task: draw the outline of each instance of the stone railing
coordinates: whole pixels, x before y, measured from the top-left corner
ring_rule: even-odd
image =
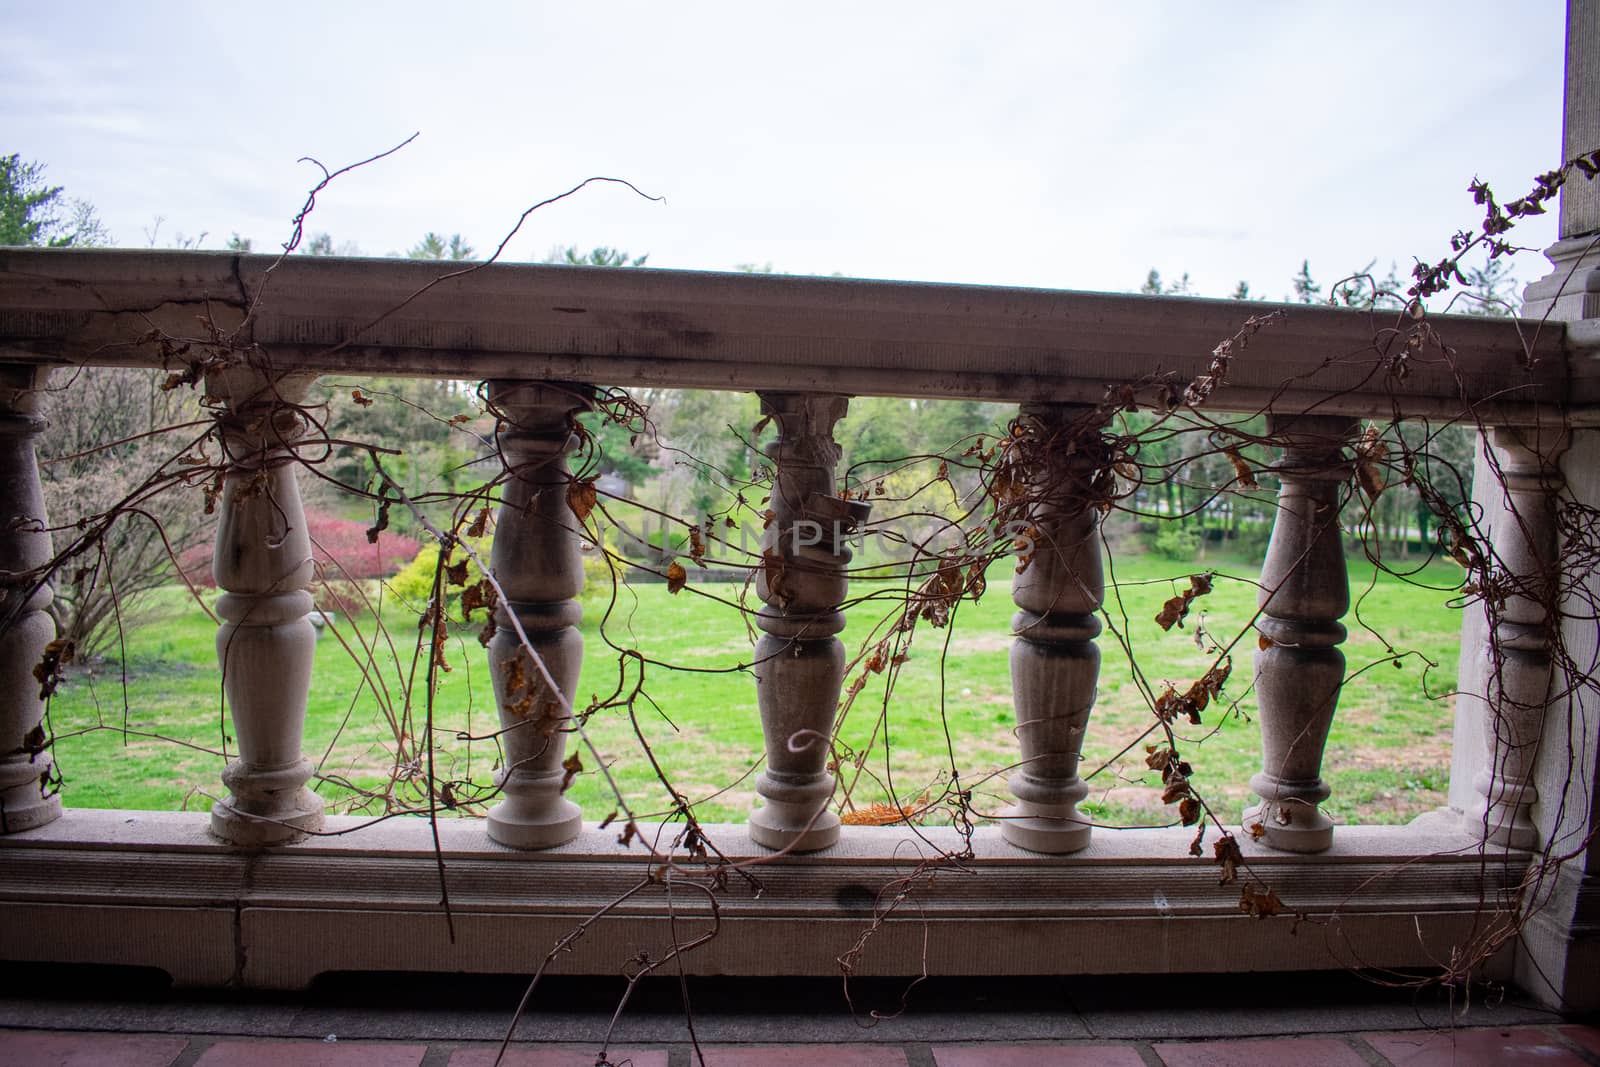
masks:
[[[1591,431],[1600,382],[1559,323],[1455,317],[1419,319],[1321,307],[1286,307],[1268,328],[1240,330],[1270,304],[825,279],[498,265],[452,274],[433,263],[183,253],[0,250],[5,626],[0,646],[0,801],[8,834],[0,848],[0,895],[13,909],[0,940],[6,958],[151,964],[187,982],[298,985],[326,969],[530,970],[583,915],[604,915],[593,936],[607,951],[561,958],[558,967],[607,971],[663,940],[663,915],[714,917],[724,931],[685,959],[704,973],[829,973],[866,926],[877,940],[858,973],[1231,970],[1433,966],[1494,924],[1517,921],[1531,855],[1573,829],[1550,809],[1549,767],[1572,754],[1546,707],[1581,725],[1595,716],[1587,692],[1550,699],[1552,627],[1574,648],[1594,644],[1595,618],[1555,618],[1557,501],[1594,498]],[[752,390],[779,429],[755,672],[768,754],[749,826],[718,838],[730,858],[763,859],[761,893],[722,884],[718,904],[656,897],[664,853],[596,830],[562,794],[563,724],[578,686],[580,569],[567,493],[569,421],[594,384]],[[300,743],[311,674],[310,555],[292,459],[308,428],[296,404],[318,374],[336,372],[483,379],[502,418],[499,445],[511,471],[493,543],[492,566],[505,598],[490,655],[501,709],[508,770],[487,823],[413,821],[330,838],[354,822],[324,815]],[[1014,584],[1012,675],[1020,766],[1008,784],[1018,803],[942,881],[917,887],[914,920],[877,895],[918,864],[897,829],[839,827],[825,746],[791,740],[828,734],[842,692],[846,547],[787,537],[798,523],[858,522],[860,506],[836,495],[834,427],[856,394],[1016,401],[1036,558]],[[220,665],[239,748],[207,824],[180,813],[139,817],[66,809],[39,788],[48,766],[36,673],[52,636],[40,568],[52,557],[33,454],[43,376],[56,366],[161,366],[203,378],[227,453],[216,545]],[[1261,586],[1255,678],[1264,749],[1239,850],[1323,936],[1249,918],[1172,831],[1093,831],[1076,808],[1087,792],[1076,765],[1097,686],[1103,569],[1089,488],[1098,457],[1066,446],[1122,387],[1200,397],[1209,410],[1267,413],[1281,489]],[[1364,415],[1486,424],[1505,484],[1478,481],[1496,553],[1517,581],[1490,634],[1467,613],[1451,809],[1404,827],[1336,828],[1323,812],[1322,755],[1342,686],[1348,589],[1338,505]],[[1502,975],[1514,966],[1508,940],[1483,965]],[[927,830],[922,842],[954,844],[954,831]],[[960,934],[929,940],[928,923]]]

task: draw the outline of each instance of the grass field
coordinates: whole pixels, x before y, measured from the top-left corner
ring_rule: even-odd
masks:
[[[752,640],[740,613],[701,594],[737,599],[738,585],[695,586],[673,596],[660,584],[624,587],[603,630],[592,610],[584,625],[586,656],[578,703],[644,682],[633,724],[620,708],[594,714],[587,728],[637,813],[664,810],[669,803],[634,735],[635,727],[704,820],[741,820],[755,802],[752,773],[763,749],[750,662]],[[173,590],[160,601],[159,618],[126,634],[126,659],[74,670],[49,707],[55,753],[70,806],[163,809],[206,806],[219,791],[226,718],[214,653],[215,626],[184,592]],[[1451,700],[1459,643],[1459,615],[1445,604],[1459,571],[1437,564],[1415,578],[1432,590],[1373,573],[1370,565],[1353,560],[1348,675],[1323,768],[1334,794],[1326,809],[1342,822],[1396,822],[1443,803],[1450,753]],[[863,691],[840,732],[851,751],[868,751],[852,798],[857,805],[885,799],[888,782],[901,801],[939,795],[955,770],[981,813],[1005,806],[1004,770],[1017,760],[1008,668],[1010,602],[1005,570],[999,565],[982,601],[963,603],[948,631],[921,627],[887,704],[880,683]],[[1219,573],[1213,593],[1199,601],[1186,629],[1163,633],[1152,620],[1179,575],[1201,568],[1149,558],[1117,558],[1097,704],[1085,742],[1083,767],[1093,789],[1085,808],[1103,823],[1169,823],[1138,738],[1154,721],[1116,632],[1125,634],[1148,686],[1159,692],[1167,679],[1184,688],[1209,666],[1214,655],[1197,647],[1196,632],[1224,646],[1244,632],[1255,609],[1254,564],[1206,562]],[[382,789],[393,771],[396,729],[415,738],[424,730],[423,669],[413,662],[417,617],[390,606],[381,633],[370,616],[319,641],[305,747],[326,778],[318,788],[337,809],[355,797],[337,781]],[[1250,682],[1254,635],[1247,632],[1233,651],[1232,705],[1213,703],[1202,726],[1180,729],[1198,788],[1226,820],[1236,816],[1261,758]],[[452,635],[451,664],[435,700],[435,757],[438,774],[488,784],[498,755],[493,740],[460,741],[458,733],[489,736],[497,726],[486,657],[471,626]],[[587,754],[570,794],[593,820],[605,817],[615,806]],[[844,639],[852,649],[884,612],[870,602],[852,611]],[[414,803],[420,794],[402,782],[395,795]],[[847,784],[858,775],[847,760],[842,773]]]

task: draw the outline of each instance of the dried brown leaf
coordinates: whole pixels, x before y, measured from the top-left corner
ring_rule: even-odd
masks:
[[[1388,453],[1388,446],[1382,439],[1376,426],[1368,426],[1355,449],[1355,466],[1357,483],[1369,500],[1375,502],[1386,487],[1382,464]]]
[[[65,638],[56,638],[48,643],[44,648],[41,659],[32,669],[33,678],[40,683],[40,700],[48,699],[55,692],[61,680],[60,673],[62,668],[73,661],[76,651],[75,641]]]
[[[1191,795],[1191,789],[1188,779],[1181,775],[1172,775],[1168,781],[1161,795],[1162,804],[1169,804],[1181,801]]]
[[[506,674],[505,687],[505,692],[509,693],[518,692],[527,688],[528,683],[524,658],[519,655],[514,655],[499,663],[498,668]]]
[[[675,594],[682,590],[687,583],[687,573],[680,563],[674,561],[666,568],[667,589],[670,594]]]
[[[1284,909],[1283,903],[1274,890],[1270,888],[1259,889],[1246,885],[1241,889],[1240,911],[1255,918],[1263,919],[1282,913]]]
[[[391,499],[385,498],[380,498],[375,523],[365,531],[368,542],[372,544],[378,543],[380,533],[389,527]]]
[[[566,495],[567,502],[576,519],[580,523],[584,522],[597,505],[598,497],[595,480],[591,479],[578,479],[569,483]]]
[[[1226,885],[1236,881],[1238,868],[1244,864],[1244,859],[1236,838],[1231,834],[1225,833],[1213,844],[1214,862],[1220,865],[1222,869],[1219,879],[1219,884]]]
[[[1191,598],[1185,594],[1181,594],[1168,599],[1155,617],[1155,621],[1164,631],[1168,631],[1187,614],[1188,605]]]
[[[1254,472],[1236,448],[1230,446],[1223,449],[1224,453],[1232,466],[1239,488],[1247,490],[1256,490],[1261,488],[1254,477]]]
[[[1183,826],[1189,826],[1196,825],[1200,821],[1202,810],[1200,803],[1195,797],[1189,796],[1181,800],[1179,806],[1180,819]]]
[[[462,595],[462,617],[469,620],[472,611],[480,608],[491,614],[498,601],[498,594],[490,581],[485,578],[465,589]]]
[[[563,761],[562,766],[564,773],[559,792],[566,792],[577,775],[584,770],[579,754],[575,752],[566,757]]]

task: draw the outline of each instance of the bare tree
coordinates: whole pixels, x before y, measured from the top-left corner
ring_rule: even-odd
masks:
[[[171,484],[185,467],[176,460],[184,445],[205,431],[203,424],[162,433],[197,418],[189,390],[162,390],[159,372],[127,368],[85,368],[71,373],[59,372],[46,412],[50,424],[40,438],[41,479],[58,553],[77,549],[54,574],[54,601],[50,609],[61,636],[75,642],[80,656],[102,653],[115,638],[118,624],[127,627],[147,615],[151,591],[175,580],[174,558],[199,544],[207,534],[200,489]],[[164,491],[140,492],[154,473]]]

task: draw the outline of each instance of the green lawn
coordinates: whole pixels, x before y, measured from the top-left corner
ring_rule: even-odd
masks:
[[[633,732],[638,729],[678,789],[695,801],[702,820],[741,820],[755,802],[752,771],[763,751],[753,680],[741,667],[751,659],[751,638],[740,613],[701,594],[737,600],[738,585],[696,586],[673,596],[660,584],[625,587],[603,632],[593,610],[585,624],[586,656],[578,703],[643,684],[632,722],[624,708],[600,710],[588,721],[590,735],[638,814],[663,810],[669,804]],[[1115,559],[1116,588],[1108,597],[1098,704],[1084,746],[1084,774],[1095,771],[1088,808],[1103,823],[1145,824],[1171,821],[1138,739],[1154,721],[1115,630],[1127,636],[1143,676],[1158,693],[1167,679],[1185,689],[1214,659],[1196,643],[1237,641],[1227,703],[1211,705],[1203,725],[1180,730],[1198,787],[1225,820],[1236,816],[1260,759],[1250,678],[1254,636],[1244,633],[1255,607],[1254,566],[1218,563],[1215,592],[1199,601],[1186,629],[1163,633],[1152,620],[1179,576],[1197,568],[1151,558]],[[213,648],[214,624],[176,589],[160,601],[160,618],[127,634],[127,669],[114,662],[76,670],[53,699],[49,717],[69,806],[162,809],[205,806],[219,791],[226,720]],[[1352,561],[1349,672],[1324,767],[1334,795],[1326,808],[1340,821],[1400,822],[1443,802],[1448,773],[1452,701],[1460,617],[1445,604],[1459,571],[1437,564],[1419,577],[1436,589],[1418,589]],[[867,752],[852,797],[857,805],[884,800],[888,782],[902,801],[939,796],[955,772],[981,814],[1005,806],[1004,769],[1016,761],[1008,669],[1009,563],[1001,563],[982,601],[963,603],[948,631],[920,625],[891,700],[884,702],[880,676],[864,690],[842,727],[843,752]],[[305,746],[325,777],[318,788],[337,809],[358,800],[340,781],[381,791],[395,774],[396,736],[411,750],[424,731],[423,669],[413,665],[416,617],[390,606],[379,629],[370,616],[319,641]],[[452,634],[451,666],[434,701],[435,773],[487,785],[498,754],[493,741],[457,738],[492,734],[496,723],[486,657],[471,626]],[[592,819],[604,818],[616,806],[587,753],[570,794]],[[844,638],[852,650],[887,608],[868,603],[853,610]],[[393,789],[400,804],[418,802],[415,760]],[[847,784],[859,775],[847,758],[842,774]]]

